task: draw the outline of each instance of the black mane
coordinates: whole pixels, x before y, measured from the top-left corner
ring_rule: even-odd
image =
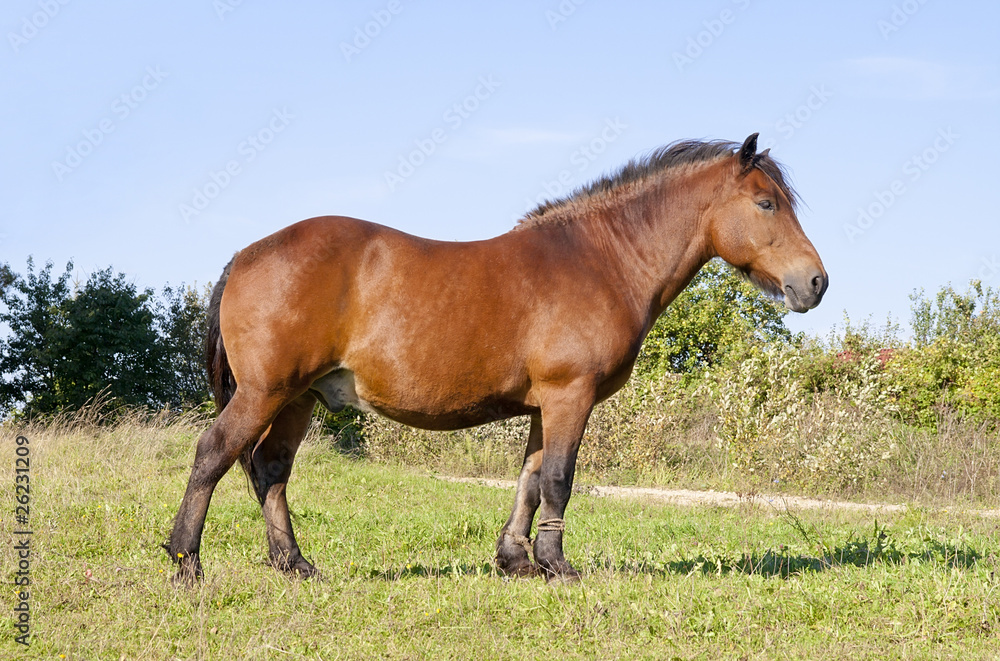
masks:
[[[617,189],[625,185],[642,182],[673,167],[704,162],[732,156],[742,147],[740,143],[721,140],[706,141],[682,140],[654,150],[647,155],[630,161],[618,171],[600,178],[579,188],[567,196],[542,203],[526,215],[518,224],[535,224],[544,216],[575,202]],[[788,177],[784,167],[770,156],[766,149],[754,158],[753,165],[771,178],[791,202],[794,208],[798,201],[798,196],[788,182]]]

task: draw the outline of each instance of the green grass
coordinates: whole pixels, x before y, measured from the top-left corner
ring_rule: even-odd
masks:
[[[884,518],[850,512],[780,514],[762,504],[733,509],[679,508],[574,495],[568,514],[567,557],[586,574],[580,585],[552,587],[539,580],[504,580],[491,568],[494,541],[512,502],[512,491],[439,481],[419,471],[345,458],[315,442],[302,451],[288,491],[303,552],[325,573],[325,581],[291,581],[266,566],[262,519],[237,469],[225,477],[213,498],[202,549],[207,579],[194,591],[173,589],[168,579],[174,569],[161,549],[184,488],[198,430],[195,426],[147,427],[125,424],[113,429],[32,429],[32,521],[37,545],[32,567],[33,642],[28,650],[14,643],[13,625],[2,627],[0,658],[132,659],[573,658],[829,659],[1000,658],[1000,520],[920,509]],[[3,570],[11,581],[14,564],[10,541],[13,478],[3,485]],[[13,468],[13,432],[3,432],[2,455]]]

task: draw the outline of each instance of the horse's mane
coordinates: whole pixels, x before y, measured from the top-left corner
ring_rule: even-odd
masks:
[[[603,194],[614,191],[631,184],[641,184],[653,180],[655,176],[680,166],[711,161],[727,157],[735,157],[735,152],[741,148],[741,143],[721,140],[706,141],[681,140],[654,150],[647,155],[630,161],[618,171],[604,176],[579,188],[567,196],[542,203],[519,220],[517,227],[529,227],[556,220],[556,212],[565,209],[576,202],[586,202]],[[754,157],[753,165],[770,177],[795,207],[799,197],[789,183],[786,169],[765,151]]]

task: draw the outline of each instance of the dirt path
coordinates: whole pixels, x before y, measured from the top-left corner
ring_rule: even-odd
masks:
[[[828,510],[849,510],[879,513],[904,512],[909,508],[904,505],[858,503],[808,498],[804,497],[768,494],[743,495],[731,492],[686,490],[682,489],[663,489],[640,487],[585,486],[574,488],[574,492],[585,493],[593,496],[644,500],[684,506],[702,505],[731,507],[750,502],[772,506],[779,511],[811,509]],[[514,489],[515,481],[480,478],[469,478],[435,475],[438,480],[461,483],[470,483],[499,488]],[[984,517],[1000,517],[1000,509],[984,510],[962,510],[968,513],[974,513]]]

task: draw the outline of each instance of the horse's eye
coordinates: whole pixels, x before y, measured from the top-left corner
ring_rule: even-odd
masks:
[[[762,209],[767,210],[771,210],[774,208],[771,201],[766,199],[758,202],[758,206]]]

